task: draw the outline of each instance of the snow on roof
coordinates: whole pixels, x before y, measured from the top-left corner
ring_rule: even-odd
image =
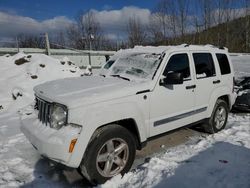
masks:
[[[118,58],[127,56],[132,54],[143,53],[151,53],[160,54],[164,52],[170,51],[185,50],[219,50],[228,51],[228,49],[224,47],[222,47],[220,48],[209,44],[205,45],[196,45],[180,44],[182,45],[168,46],[156,46],[158,47],[152,46],[135,46],[134,48],[126,49],[122,49],[116,52],[112,58],[114,60]]]

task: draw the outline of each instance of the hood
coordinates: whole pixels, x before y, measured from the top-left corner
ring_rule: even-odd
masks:
[[[150,89],[148,83],[144,82],[136,82],[124,80],[120,78],[116,78],[110,77],[105,78],[100,76],[87,76],[83,77],[67,78],[64,79],[56,80],[44,83],[39,85],[34,88],[35,94],[39,97],[45,100],[52,102],[56,102],[68,106],[69,108],[89,104],[110,100],[136,94],[137,92]]]

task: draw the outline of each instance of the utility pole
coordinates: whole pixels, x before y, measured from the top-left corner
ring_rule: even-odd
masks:
[[[249,34],[250,20],[250,9],[249,11],[250,5],[249,7],[250,3],[250,0],[246,0],[245,4],[246,3],[245,9],[246,7],[246,20],[247,18],[246,23],[246,52],[250,52],[248,51],[250,46]]]
[[[51,55],[50,51],[50,47],[49,40],[48,33],[45,33],[45,36],[46,48],[47,55],[50,56]]]
[[[89,34],[89,65],[91,65],[91,53],[92,47],[91,40],[91,36]]]
[[[19,54],[19,51],[20,53],[19,46],[18,39],[16,35],[16,46]]]
[[[117,38],[116,45],[116,51],[118,51],[121,45],[120,42],[120,38],[119,33]]]
[[[91,57],[92,45],[92,41],[94,38],[94,37],[91,33],[91,27],[88,29],[89,33],[88,31],[89,45],[89,65],[91,65]]]

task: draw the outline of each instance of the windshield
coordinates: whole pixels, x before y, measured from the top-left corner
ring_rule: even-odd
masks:
[[[155,72],[160,64],[162,55],[160,54],[159,54],[139,53],[141,54],[131,54],[125,57],[118,58],[111,68],[109,75],[112,76],[117,76],[130,79],[130,80],[143,79],[152,79]]]

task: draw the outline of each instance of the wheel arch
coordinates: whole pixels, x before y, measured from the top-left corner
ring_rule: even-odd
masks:
[[[223,95],[221,96],[216,100],[220,99],[226,102],[228,106],[229,109],[231,105],[230,100],[230,96],[228,95]]]
[[[207,117],[210,117],[212,113],[217,100],[219,99],[223,100],[227,103],[228,107],[229,111],[230,110],[232,106],[232,102],[231,100],[232,100],[230,95],[231,91],[228,87],[220,87],[222,88],[217,88],[212,94],[210,98],[208,110],[208,114]]]
[[[93,137],[95,137],[96,134],[98,134],[98,130],[102,129],[102,128],[111,124],[116,124],[125,128],[134,136],[136,144],[136,148],[139,150],[142,149],[143,145],[142,141],[141,143],[141,138],[136,121],[132,118],[128,118],[119,120],[111,122],[110,122],[99,127],[95,130],[92,136]],[[92,139],[93,138],[89,139],[92,140]]]

